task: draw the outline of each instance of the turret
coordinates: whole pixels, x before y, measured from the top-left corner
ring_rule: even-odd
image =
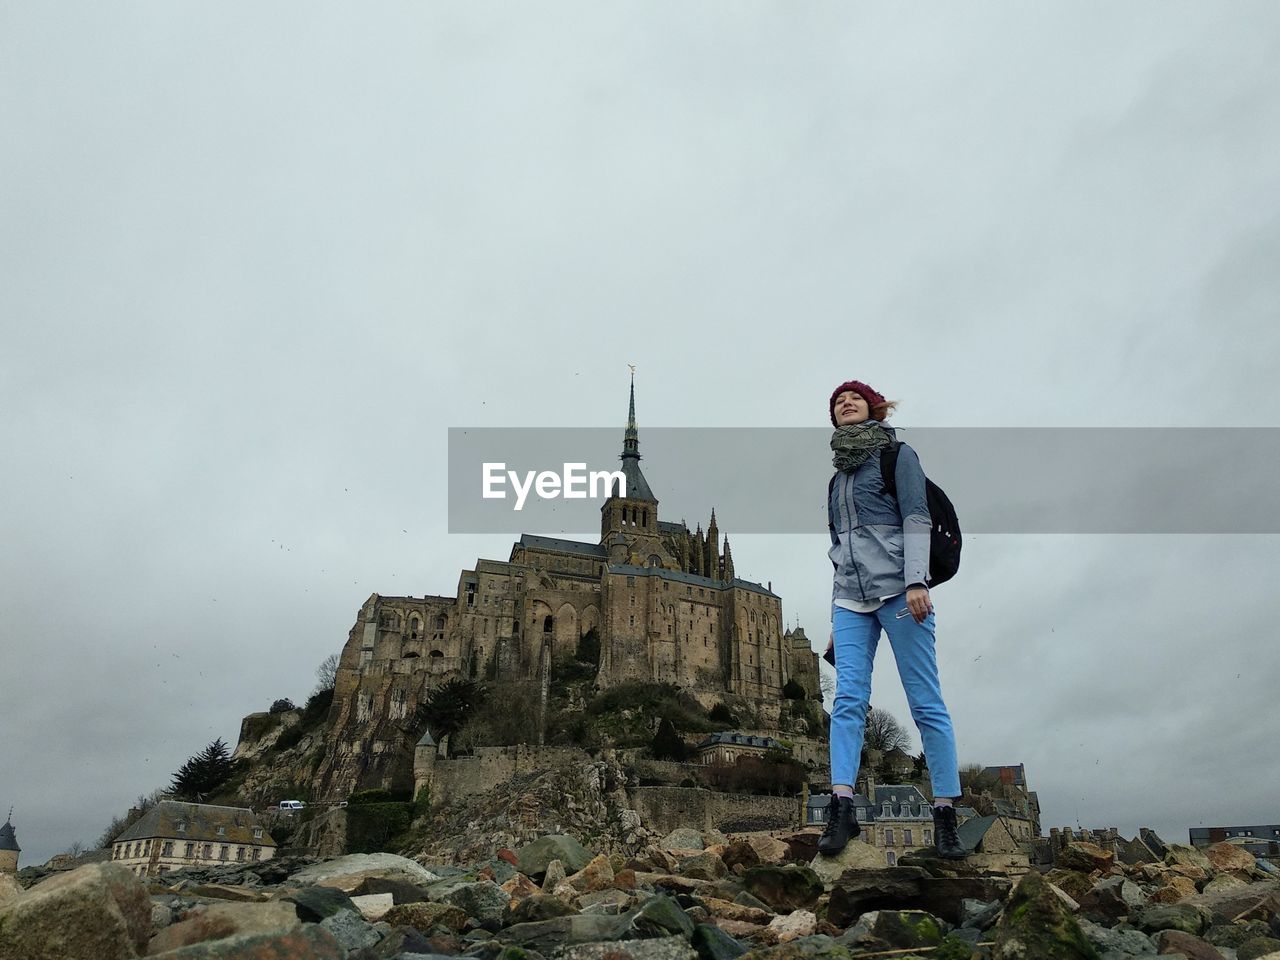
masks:
[[[10,807],[9,816],[0,828],[0,873],[16,874],[18,867],[18,860],[20,852],[20,848],[16,840],[16,833],[11,823],[12,809]]]

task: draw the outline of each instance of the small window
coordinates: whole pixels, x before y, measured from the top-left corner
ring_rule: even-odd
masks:
[[[226,832],[226,829],[224,825],[219,825],[216,829],[216,834],[219,836],[225,836]]]
[[[927,845],[932,844],[932,830],[926,827],[923,831],[923,842]]]
[[[176,830],[179,832],[185,832],[186,828],[186,820],[179,820],[176,825]]]
[[[911,846],[913,842],[912,831],[910,828],[905,828],[903,832],[903,841],[906,846]]]
[[[162,856],[172,856],[174,848],[174,841],[167,841],[163,843],[162,852],[161,850]]]
[[[885,828],[884,833],[884,846],[894,846],[894,834],[892,828]]]
[[[203,845],[203,850],[202,854],[204,858],[208,859],[212,859],[213,854],[213,850],[212,845],[207,843]]]
[[[184,857],[189,859],[194,857],[194,850],[195,844],[192,842],[186,842],[184,849]]]
[[[261,827],[255,827],[253,830],[253,839],[259,839],[263,836],[263,831]]]
[[[636,580],[635,576],[627,576],[627,586],[631,587],[635,587],[635,580]]]
[[[629,618],[629,626],[634,627],[635,623],[635,618],[632,614]]]
[[[261,849],[254,846],[251,859],[254,861],[258,861],[260,859]]]
[[[225,861],[229,859],[229,845],[221,845],[220,849],[219,860]]]
[[[888,866],[896,866],[896,854],[892,851],[886,851],[886,861]]]
[[[235,859],[240,862],[244,861],[245,857],[245,848],[242,846],[238,846],[236,849],[236,855]]]

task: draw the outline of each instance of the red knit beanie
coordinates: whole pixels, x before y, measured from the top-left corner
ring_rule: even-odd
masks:
[[[829,408],[830,418],[833,426],[837,425],[834,410],[837,398],[841,393],[851,391],[857,393],[867,402],[869,410],[878,404],[885,404],[885,398],[879,393],[867,384],[855,380],[843,383],[836,388],[831,395],[829,402]]]

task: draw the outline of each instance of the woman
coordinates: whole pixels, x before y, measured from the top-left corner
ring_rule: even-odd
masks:
[[[923,472],[916,454],[907,444],[899,445],[894,479],[898,496],[886,492],[881,473],[881,454],[897,440],[893,429],[883,424],[896,405],[866,384],[852,380],[838,386],[829,399],[835,474],[829,489],[830,556],[834,567],[832,634],[837,681],[830,730],[832,794],[827,823],[817,846],[823,854],[836,854],[861,832],[854,815],[853,790],[861,755],[874,658],[882,628],[887,633],[912,714],[920,733],[932,783],[935,845],[940,856],[957,860],[966,855],[958,840],[954,799],[960,795],[956,747],[950,717],[941,695],[935,652],[935,619],[928,587],[930,523]]]

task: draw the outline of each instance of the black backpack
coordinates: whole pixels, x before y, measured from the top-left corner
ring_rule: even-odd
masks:
[[[959,568],[962,539],[960,527],[953,504],[943,490],[926,476],[926,500],[932,523],[931,528],[929,572],[929,586],[933,587],[954,577]],[[896,497],[896,466],[901,442],[894,442],[882,450],[881,459],[882,480],[884,492]]]

